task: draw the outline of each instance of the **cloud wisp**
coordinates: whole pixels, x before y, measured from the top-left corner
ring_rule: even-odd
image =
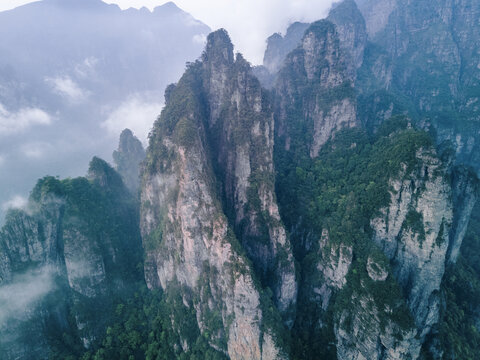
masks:
[[[47,77],[45,80],[52,88],[53,92],[61,96],[69,101],[73,103],[80,103],[86,100],[89,94],[88,91],[84,90],[75,82],[68,76],[60,76],[51,78]]]
[[[107,118],[100,126],[105,129],[113,136],[117,137],[126,127],[133,131],[136,136],[145,144],[147,143],[148,134],[155,120],[161,112],[163,104],[155,102],[145,101],[145,97],[140,94],[135,94],[130,96],[114,110],[108,114]]]
[[[17,319],[21,319],[28,315],[28,313],[35,305],[39,301],[54,288],[54,279],[55,272],[53,268],[46,266],[45,267],[28,272],[13,279],[13,282],[6,285],[0,286],[0,329],[5,327],[9,320]]]
[[[21,109],[16,112],[10,112],[0,103],[0,136],[15,134],[25,131],[33,126],[41,125],[46,126],[52,124],[52,117],[44,111],[38,108],[27,108]]]
[[[31,159],[40,159],[46,156],[53,148],[49,143],[45,142],[34,142],[32,143],[27,143],[21,146],[21,152],[24,157]]]
[[[28,202],[27,198],[19,195],[16,195],[9,200],[2,204],[2,211],[6,211],[10,209],[26,209]]]

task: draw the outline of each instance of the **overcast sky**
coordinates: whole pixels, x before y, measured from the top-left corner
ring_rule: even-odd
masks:
[[[325,17],[331,5],[334,0],[176,0],[175,3],[181,8],[208,25],[213,29],[224,28],[230,33],[237,51],[242,52],[249,61],[256,64],[261,63],[265,46],[265,39],[274,32],[284,32],[289,23],[296,21],[314,21]],[[104,0],[108,3],[116,3],[122,8],[146,6],[151,9],[166,2],[162,0]],[[33,0],[0,0],[0,11],[10,9]]]

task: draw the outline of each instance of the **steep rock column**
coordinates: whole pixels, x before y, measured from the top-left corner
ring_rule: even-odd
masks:
[[[318,279],[318,286],[313,288],[313,292],[323,311],[327,310],[333,293],[343,288],[347,282],[347,277],[353,258],[353,250],[351,245],[331,243],[329,237],[329,231],[324,228],[320,241],[318,254],[319,258],[316,268],[318,272],[320,279]]]
[[[140,164],[145,158],[145,151],[142,144],[138,138],[134,136],[131,130],[126,129],[121,132],[118,149],[112,154],[116,165],[116,169],[121,176],[127,188],[135,195],[138,193],[140,180]]]
[[[367,34],[366,23],[354,0],[344,0],[331,10],[327,19],[335,24],[337,33],[340,41],[340,45],[347,59],[345,60],[349,75],[354,79],[356,78],[356,71],[362,66],[363,62],[364,53],[367,41]]]
[[[274,340],[276,335],[269,324],[265,323],[263,309],[265,301],[252,269],[244,255],[241,246],[232,230],[224,213],[215,178],[205,127],[208,112],[213,116],[220,110],[215,103],[205,109],[201,62],[191,65],[177,85],[171,90],[168,103],[160,118],[156,122],[152,133],[143,175],[141,221],[141,229],[146,253],[145,274],[149,288],[162,287],[167,294],[177,288],[185,306],[195,309],[198,327],[214,348],[226,353],[232,359],[281,359],[285,356]],[[211,315],[219,312],[220,319],[212,324]],[[225,77],[219,74],[215,83],[220,86]],[[228,62],[228,54],[220,50],[220,55]],[[184,341],[182,346],[186,351],[191,344]],[[173,324],[178,319],[172,318]]]
[[[275,180],[273,160],[274,130],[273,111],[269,103],[267,95],[256,78],[252,74],[252,70],[248,62],[239,54],[233,60],[233,47],[226,31],[220,30],[209,36],[207,46],[202,58],[203,84],[209,109],[206,131],[217,175],[222,183],[226,201],[225,208],[228,216],[233,223],[234,230],[264,283],[273,289],[276,302],[281,312],[288,312],[287,317],[288,323],[292,321],[297,292],[294,263],[290,242],[280,218],[275,192]]]

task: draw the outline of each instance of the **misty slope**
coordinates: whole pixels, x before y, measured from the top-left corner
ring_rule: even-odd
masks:
[[[59,351],[67,345],[69,351],[91,344],[104,333],[106,325],[113,319],[113,305],[121,299],[130,297],[143,276],[138,266],[142,260],[141,240],[139,231],[137,203],[124,185],[119,175],[103,160],[95,157],[90,164],[88,177],[62,180],[51,177],[40,179],[32,192],[27,206],[22,210],[12,210],[8,212],[5,225],[0,232],[0,301],[2,305],[0,320],[0,358],[42,359],[50,357],[52,352]]]
[[[144,142],[153,120],[161,110],[163,92],[167,84],[177,79],[184,69],[186,61],[194,60],[200,53],[209,28],[171,3],[158,7],[152,12],[146,9],[121,11],[116,5],[108,5],[100,0],[45,0],[0,13],[0,171],[1,205],[15,195],[26,196],[36,179],[47,174],[66,176],[77,176],[85,172],[89,160],[94,154],[108,159],[120,133],[126,127],[131,127]],[[3,219],[4,208],[0,206],[0,215]]]

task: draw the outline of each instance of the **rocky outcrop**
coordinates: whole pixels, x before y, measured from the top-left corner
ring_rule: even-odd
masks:
[[[369,257],[367,263],[367,267],[366,267],[368,275],[372,280],[377,281],[385,281],[389,275],[389,271],[384,266],[380,265],[371,257]]]
[[[365,21],[354,0],[344,0],[334,5],[326,19],[335,25],[341,47],[343,51],[344,59],[348,72],[352,79],[356,79],[356,73],[363,63],[363,58],[367,40],[367,31]],[[254,73],[259,79],[263,86],[269,89],[275,84],[276,78],[278,73],[282,68],[288,55],[300,45],[304,36],[305,32],[312,24],[307,23],[295,22],[289,26],[284,36],[278,33],[271,35],[267,40],[267,47],[264,55],[263,64],[254,68]]]
[[[403,328],[390,319],[384,320],[386,310],[387,314],[392,311],[391,309],[379,309],[377,303],[374,298],[365,293],[361,294],[356,293],[350,300],[349,307],[339,314],[339,319],[335,326],[335,336],[337,340],[337,357],[340,359],[354,359],[397,360],[418,359],[420,352],[421,344],[414,329]]]
[[[467,230],[472,211],[476,203],[478,195],[478,179],[471,169],[463,167],[455,167],[451,174],[452,179],[453,201],[454,206],[453,213],[453,222],[449,237],[448,262],[449,264],[453,264],[456,262],[459,255],[461,246]]]
[[[327,230],[323,230],[323,231],[319,246],[319,260],[317,264],[317,270],[322,278],[319,283],[319,287],[314,288],[313,291],[317,298],[317,301],[321,304],[321,308],[326,311],[329,305],[330,299],[333,293],[343,288],[347,282],[347,277],[353,258],[352,246],[342,244],[330,243],[329,235]]]
[[[357,125],[356,104],[353,87],[353,79],[348,72],[335,25],[327,21],[320,21],[311,25],[305,33],[301,45],[287,56],[284,67],[280,72],[276,83],[277,105],[277,133],[281,146],[288,152],[292,143],[306,143],[307,150],[311,157],[316,157],[320,149],[334,134],[343,128],[349,128]]]
[[[255,268],[260,276],[267,271],[273,275],[271,285],[278,307],[285,311],[294,304],[296,296],[296,284],[292,257],[286,232],[280,220],[274,194],[273,161],[273,123],[271,111],[258,81],[250,75],[250,67],[240,55],[234,60],[233,47],[225,30],[219,30],[209,36],[202,61],[192,64],[170,94],[168,104],[154,127],[147,155],[142,188],[141,230],[146,251],[145,274],[149,287],[162,287],[167,293],[178,282],[185,305],[195,309],[199,329],[207,337],[210,344],[234,359],[272,359],[285,357],[271,324],[266,324],[264,310],[268,302],[257,280]],[[208,315],[213,311],[221,311],[221,320],[216,328],[209,328]]]
[[[357,4],[365,19],[368,36],[372,39],[386,27],[390,16],[396,8],[398,0],[357,0]]]
[[[267,40],[267,47],[264,55],[263,66],[272,74],[276,74],[282,67],[287,55],[299,45],[303,37],[305,32],[310,25],[307,23],[295,22],[289,26],[284,36],[278,33],[271,35]]]
[[[341,47],[346,57],[345,61],[349,74],[355,80],[357,71],[363,64],[364,53],[367,42],[367,31],[365,21],[354,0],[344,0],[331,10],[327,19],[335,24]]]
[[[273,111],[268,101],[266,92],[262,89],[258,80],[252,75],[250,66],[239,53],[233,61],[232,46],[226,32],[220,31],[212,34],[203,57],[204,88],[209,100],[210,108],[207,124],[207,140],[214,155],[213,164],[223,186],[226,214],[231,220],[235,233],[264,283],[271,287],[274,292],[277,304],[282,312],[293,309],[296,299],[296,284],[294,262],[289,240],[280,218],[275,192],[275,180],[273,160],[274,130]]]
[[[403,288],[411,312],[417,326],[419,336],[422,340],[438,320],[439,312],[439,297],[440,285],[444,274],[449,244],[449,234],[453,220],[452,192],[445,168],[438,159],[433,149],[420,149],[416,156],[421,165],[415,169],[409,169],[405,166],[398,178],[390,180],[392,188],[390,206],[381,210],[381,215],[370,222],[374,232],[374,240],[393,264],[394,275],[398,282]]]
[[[138,193],[140,181],[140,164],[145,158],[145,151],[142,144],[138,138],[134,136],[131,130],[126,129],[121,132],[118,149],[113,154],[113,158],[116,165],[116,169],[121,176],[126,186],[134,195]]]

